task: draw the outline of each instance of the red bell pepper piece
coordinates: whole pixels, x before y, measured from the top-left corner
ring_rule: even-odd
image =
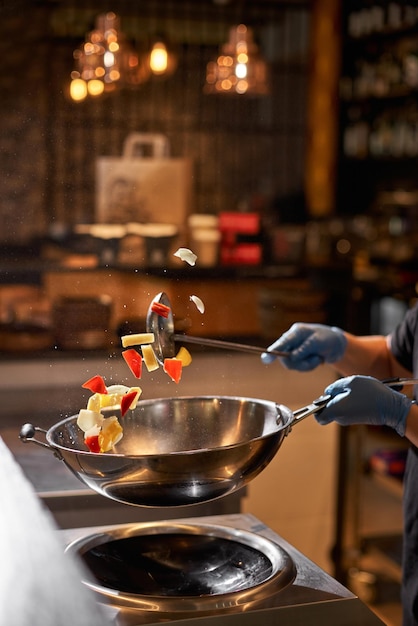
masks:
[[[122,356],[129,367],[131,371],[136,378],[140,379],[142,375],[142,357],[140,353],[136,350],[133,347],[122,352]]]
[[[181,360],[174,357],[172,358],[168,358],[164,359],[163,368],[164,372],[168,374],[175,383],[179,383],[182,373],[182,369],[183,365]]]
[[[154,301],[151,306],[151,310],[157,314],[165,318],[168,318],[170,311],[170,307],[162,303],[158,302]]]
[[[81,387],[88,389],[94,393],[106,394],[108,393],[104,379],[100,375],[96,375],[91,378],[84,383]]]
[[[93,435],[85,438],[85,442],[91,452],[98,453],[100,452],[100,448],[99,437],[98,435]]]
[[[124,416],[129,409],[132,403],[137,395],[138,391],[127,392],[122,398],[121,401],[121,416]]]

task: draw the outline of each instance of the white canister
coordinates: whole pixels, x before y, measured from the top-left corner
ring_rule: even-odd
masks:
[[[198,229],[193,229],[190,236],[191,248],[193,252],[197,255],[197,259],[196,264],[200,266],[209,267],[215,266],[218,261],[220,234],[218,230],[206,228],[200,228]]]
[[[217,265],[219,253],[219,244],[221,236],[218,227],[219,219],[217,215],[207,214],[196,214],[189,215],[188,221],[190,245],[191,249],[198,257],[196,263],[202,267],[211,267]]]

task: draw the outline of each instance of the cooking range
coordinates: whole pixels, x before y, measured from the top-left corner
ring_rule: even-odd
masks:
[[[275,624],[333,624],[342,626],[382,624],[380,620],[354,596],[259,521],[251,516],[237,514],[233,516],[211,516],[173,521],[133,524],[75,530],[66,536],[67,549],[78,554],[90,574],[84,581],[118,626],[137,626],[171,621],[189,626],[211,624],[215,619],[219,625],[244,625]],[[66,418],[46,431],[28,424],[21,428],[21,439],[49,449],[85,484],[104,496],[132,506],[176,507],[207,502],[232,493],[245,486],[268,465],[295,424],[319,410],[327,399],[321,398],[296,411],[279,404],[252,398],[216,396],[191,396],[140,401],[124,420],[124,436],[113,455],[86,451],[83,434],[77,426],[77,416]],[[47,442],[36,439],[43,434]]]
[[[74,529],[61,531],[68,551],[77,555],[88,568],[84,582],[117,626],[136,626],[174,621],[177,626],[222,626],[288,625],[331,624],[345,626],[374,626],[382,623],[360,600],[255,517],[248,514],[232,514],[179,519],[167,521]]]

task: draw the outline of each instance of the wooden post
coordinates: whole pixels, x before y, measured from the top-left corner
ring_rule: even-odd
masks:
[[[338,88],[340,72],[340,40],[341,36],[340,15],[340,2],[335,0],[316,0],[312,4],[311,53],[311,63],[308,94],[308,110],[305,179],[305,188],[308,212],[314,217],[322,217],[332,214],[335,210],[338,139]]]

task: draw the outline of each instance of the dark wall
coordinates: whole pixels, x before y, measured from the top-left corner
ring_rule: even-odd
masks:
[[[301,190],[303,182],[308,45],[309,35],[309,8],[302,3],[251,2],[220,5],[208,0],[200,2],[161,0],[99,2],[53,1],[33,2],[18,1],[0,5],[0,114],[2,122],[0,161],[1,185],[0,196],[1,242],[23,242],[35,236],[44,234],[53,222],[69,224],[94,221],[95,187],[95,158],[102,155],[120,155],[124,140],[130,132],[165,133],[170,141],[172,155],[190,157],[194,164],[195,211],[212,213],[236,209],[239,203],[261,196],[268,205],[275,199]],[[70,73],[73,68],[72,54],[94,22],[94,16],[110,9],[120,14],[122,28],[139,46],[154,29],[168,34],[178,47],[179,59],[177,73],[165,80],[152,80],[136,90],[125,90],[99,99],[78,104],[71,102],[67,95]],[[216,56],[219,46],[226,38],[229,27],[241,21],[254,27],[256,38],[271,66],[273,87],[269,96],[261,98],[207,96],[203,92],[206,64]]]

